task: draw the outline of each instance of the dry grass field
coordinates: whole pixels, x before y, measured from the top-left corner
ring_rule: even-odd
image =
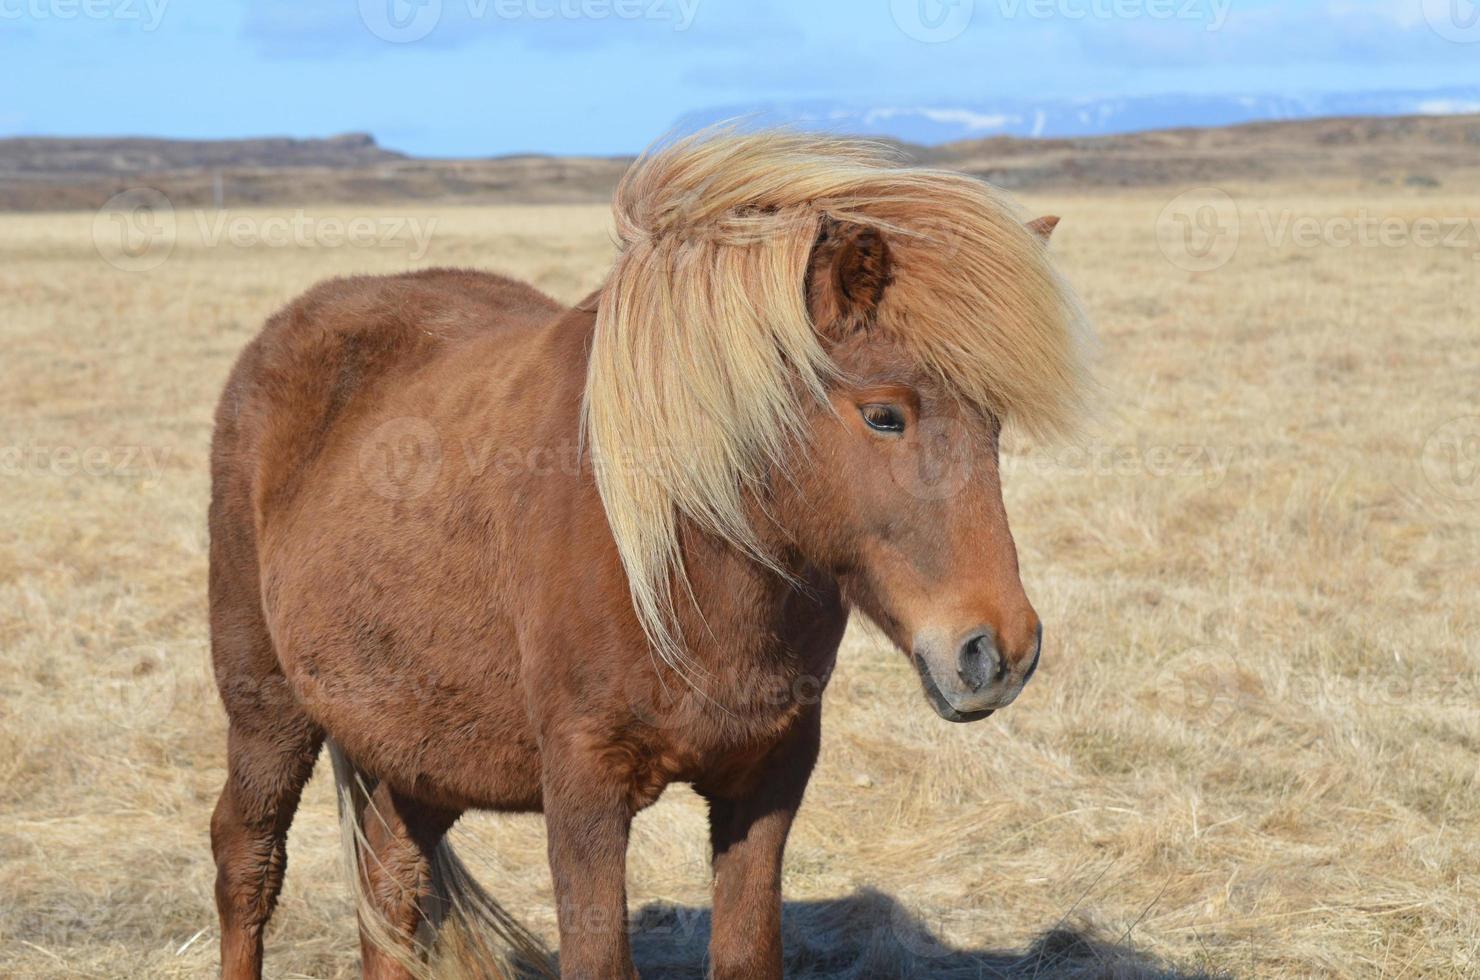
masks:
[[[1480,975],[1480,227],[1449,224],[1438,244],[1422,218],[1480,220],[1475,188],[1395,186],[1371,192],[1252,185],[1229,190],[1241,217],[1237,254],[1178,252],[1175,191],[1033,198],[1031,208],[1065,215],[1055,244],[1102,334],[1103,407],[1075,446],[1012,445],[1005,482],[1028,590],[1047,626],[1043,668],[1014,707],[972,727],[945,724],[930,711],[905,660],[865,628],[854,627],[826,701],[823,754],[787,857],[787,951],[796,976],[1061,976],[1459,977]],[[603,207],[355,209],[309,209],[292,233],[293,211],[235,212],[228,230],[212,214],[177,213],[173,250],[121,256],[111,220],[83,213],[0,216],[0,934],[0,976],[204,978],[217,966],[207,818],[222,781],[224,720],[208,673],[205,617],[207,450],[213,404],[234,354],[274,309],[321,277],[444,263],[515,273],[570,301],[599,282],[610,250]],[[629,879],[638,958],[648,977],[701,977],[708,902],[703,808],[687,789],[675,788],[636,821]],[[270,977],[354,977],[356,938],[325,763],[294,824],[287,886],[268,941]],[[553,915],[539,818],[470,816],[454,835],[482,879],[525,922],[553,942]],[[1346,221],[1368,215],[1397,232],[1344,246]],[[336,234],[333,221],[352,217],[364,234]],[[1199,234],[1213,212],[1185,211]]]

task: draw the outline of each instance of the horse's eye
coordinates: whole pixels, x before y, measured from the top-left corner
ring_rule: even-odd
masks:
[[[905,426],[905,416],[903,411],[896,406],[883,404],[872,404],[863,406],[860,410],[863,418],[870,428],[878,432],[897,435],[903,433]]]

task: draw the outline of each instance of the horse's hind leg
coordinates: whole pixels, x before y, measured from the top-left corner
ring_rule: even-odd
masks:
[[[211,820],[211,840],[217,866],[216,897],[221,925],[222,976],[228,980],[254,980],[261,976],[263,932],[274,908],[285,875],[287,833],[303,787],[311,773],[322,739],[322,734],[302,717],[279,717],[270,727],[232,722],[228,738],[228,776]]]
[[[222,976],[228,980],[253,980],[261,976],[263,933],[281,888],[286,864],[286,836],[304,785],[310,776],[323,739],[322,731],[310,721],[292,694],[278,664],[256,592],[255,561],[231,562],[223,560],[225,536],[213,533],[210,600],[213,661],[220,692],[229,720],[227,778],[211,820],[211,840],[217,867],[216,896],[221,927]]]
[[[427,806],[395,792],[382,782],[374,791],[362,819],[365,846],[362,851],[362,885],[378,920],[379,943],[362,920],[360,929],[364,980],[404,980],[413,976],[383,944],[394,944],[403,957],[415,957],[415,936],[426,919],[434,926],[442,910],[436,907],[444,897],[432,894],[431,864],[437,847],[459,815],[454,811]]]

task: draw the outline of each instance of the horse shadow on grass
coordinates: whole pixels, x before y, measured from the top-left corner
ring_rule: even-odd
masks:
[[[1133,948],[1128,942],[1108,940],[1091,927],[1061,924],[1039,935],[1025,950],[958,949],[940,938],[930,926],[886,894],[866,889],[833,900],[786,902],[782,913],[786,976],[791,980],[958,980],[969,978],[1004,978],[1018,980],[1215,980],[1214,974],[1178,968]],[[651,902],[636,913],[631,922],[632,957],[644,980],[705,980],[710,909]]]

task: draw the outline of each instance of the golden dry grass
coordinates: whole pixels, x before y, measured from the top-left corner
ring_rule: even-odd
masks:
[[[1077,450],[1019,445],[1007,462],[1007,488],[1027,585],[1048,627],[1044,666],[1015,707],[975,726],[949,726],[930,713],[904,660],[863,629],[852,632],[827,703],[823,755],[787,857],[788,939],[797,973],[861,976],[1054,972],[1059,952],[1089,973],[1208,972],[1266,976],[1472,976],[1480,971],[1480,479],[1463,465],[1480,447],[1480,291],[1474,234],[1453,248],[1273,244],[1259,231],[1258,214],[1480,217],[1476,195],[1387,191],[1385,197],[1264,189],[1241,192],[1245,233],[1238,255],[1217,271],[1189,274],[1160,253],[1154,226],[1169,192],[1034,201],[1067,217],[1055,243],[1103,334],[1106,410]],[[204,246],[189,215],[170,259],[151,271],[123,272],[98,257],[89,214],[0,217],[4,429],[0,445],[0,976],[197,977],[214,973],[216,934],[206,820],[222,780],[223,720],[206,667],[204,580],[209,417],[232,356],[274,308],[324,275],[453,263],[511,271],[568,300],[597,284],[611,251],[602,207],[439,210],[429,253],[413,262],[406,247]],[[629,875],[639,952],[651,976],[698,976],[706,900],[703,812],[691,792],[676,788],[636,822]],[[287,887],[268,942],[271,977],[352,977],[358,959],[326,764],[311,785],[293,831]],[[541,824],[535,817],[471,817],[454,833],[484,882],[536,931],[554,934]]]

